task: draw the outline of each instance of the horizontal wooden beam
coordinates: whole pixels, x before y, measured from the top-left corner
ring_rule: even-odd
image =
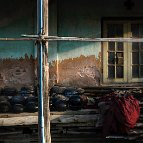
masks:
[[[51,115],[87,115],[98,114],[99,112],[99,110],[97,109],[80,109],[82,110],[75,111],[71,111],[57,112],[50,112]]]
[[[38,124],[38,116],[25,116],[21,117],[17,117],[5,118],[0,118],[0,126],[10,126],[25,125],[31,125]]]
[[[50,119],[51,123],[57,124],[66,123],[66,124],[73,123],[92,123],[96,121],[98,116],[98,114],[92,112],[88,110],[86,111],[79,111],[79,114],[78,111],[70,111],[63,113],[62,111],[61,113],[55,112],[55,115],[54,112],[51,112],[51,116]],[[25,125],[29,125],[38,124],[38,117],[37,113],[23,113],[19,114],[1,114],[0,117],[0,126],[8,126]],[[85,112],[85,116],[84,114]]]
[[[58,124],[58,123],[62,124],[60,123],[64,124],[67,123],[65,124],[74,123],[92,123],[90,122],[95,123],[93,122],[97,121],[97,119],[98,115],[51,115],[50,119],[51,123]],[[10,126],[25,125],[31,125],[38,124],[38,116],[22,116],[24,117],[20,116],[22,117],[18,117],[4,118],[0,118],[0,126]]]
[[[73,41],[88,42],[131,42],[129,43],[136,42],[143,42],[143,38],[88,38],[84,37],[86,38],[82,37],[63,37],[53,36],[37,35],[22,35],[22,38],[0,38],[0,41]]]
[[[96,122],[99,115],[61,115],[63,116],[59,115],[52,115],[51,118],[51,123],[56,123],[54,124],[60,123],[64,124],[64,123],[68,124],[66,123],[92,123],[90,122],[95,123]]]
[[[38,112],[32,113],[27,113],[25,112],[23,113],[16,114],[12,113],[2,113],[0,114],[0,118],[6,118],[19,117],[32,116],[38,116]]]
[[[40,40],[39,38],[0,38],[0,41],[35,41],[39,39]]]
[[[57,36],[46,37],[45,35],[44,39],[50,41],[76,41],[91,42],[143,42],[143,38],[88,38],[74,37],[55,37]]]
[[[80,37],[64,37],[54,36],[38,35],[30,35],[22,34],[24,35],[20,35],[26,38],[37,38],[47,41],[76,41],[91,42],[143,42],[143,38],[96,38]]]
[[[90,112],[90,110],[80,111],[76,111],[58,112],[51,112],[50,120],[51,124],[60,126],[64,125],[63,126],[67,125],[68,126],[77,126],[75,125],[81,126],[79,125],[85,126],[89,125],[90,126],[95,126],[95,122],[96,123],[99,116],[99,114],[95,113],[97,111],[93,111],[93,109],[92,108]],[[38,114],[36,113],[23,113],[19,114],[1,114],[0,117],[0,126],[10,126],[27,125],[31,125],[38,124]],[[142,122],[138,122],[135,127],[143,127],[143,123]],[[141,114],[140,116],[140,119],[143,118]]]

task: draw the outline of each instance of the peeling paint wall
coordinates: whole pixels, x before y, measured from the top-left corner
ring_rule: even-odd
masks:
[[[57,8],[53,7],[54,3],[56,6],[56,0],[51,2],[50,19],[53,19],[50,22],[50,35],[66,36],[81,37],[95,37],[100,38],[102,34],[101,32],[102,30],[102,18],[107,17],[142,17],[143,13],[142,8],[143,2],[142,0],[134,1],[135,5],[131,10],[127,10],[127,9],[124,5],[125,0],[88,0],[57,0]],[[96,43],[92,42],[58,42],[55,44],[49,44],[49,51],[50,73],[50,83],[52,84],[59,83],[64,85],[83,86],[99,86],[102,82],[102,46],[100,42]]]
[[[0,41],[0,87],[2,87],[7,86],[20,88],[21,86],[34,85],[35,73],[36,52],[34,42],[30,41]],[[20,1],[18,0],[14,0],[11,2],[7,0],[1,2],[0,9],[0,37],[3,38],[9,37],[12,38],[16,38],[21,37],[22,34],[35,34],[36,30],[36,2],[33,0],[24,0]]]
[[[54,59],[50,58],[50,52],[49,50],[50,68],[50,83],[55,84],[56,82],[67,86],[67,85],[71,86],[96,86],[100,85],[101,71],[101,43],[85,42],[57,42],[57,47],[51,46],[51,48],[49,44],[49,49],[56,48],[57,50],[57,57]],[[100,21],[96,18],[91,9],[86,7],[86,3],[81,3],[81,1],[67,1],[63,0],[58,2],[57,13],[57,35],[60,36],[64,36],[91,37],[101,37],[101,33],[100,29],[101,25]],[[51,31],[50,35],[53,34]]]
[[[99,56],[96,60],[95,56],[88,56],[86,57],[82,55],[81,56],[76,58],[72,58],[66,59],[60,62],[58,67],[59,73],[58,78],[59,76],[59,83],[62,83],[63,85],[72,86],[91,86],[93,85],[96,86],[100,85],[100,58]]]
[[[12,87],[16,87],[18,89],[23,86],[29,86],[34,85],[35,77],[35,61],[32,57],[30,58],[29,59],[27,55],[25,58],[17,59],[6,59],[0,60],[0,87],[4,87],[7,86]]]

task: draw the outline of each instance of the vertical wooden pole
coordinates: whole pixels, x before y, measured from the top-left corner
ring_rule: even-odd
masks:
[[[43,43],[44,47],[43,60],[44,67],[43,65],[44,69],[44,73],[43,78],[44,76],[43,83],[44,86],[42,87],[44,88],[43,90],[44,96],[43,94],[44,98],[44,118],[45,124],[44,122],[45,129],[44,127],[45,133],[45,143],[51,143],[50,125],[50,116],[49,101],[49,71],[48,56],[48,41],[46,41]],[[43,0],[43,35],[48,36],[48,9],[48,4],[49,0]]]

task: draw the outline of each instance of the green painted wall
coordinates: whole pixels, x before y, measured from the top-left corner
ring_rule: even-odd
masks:
[[[50,29],[55,27],[55,31],[50,33],[50,35],[67,36],[88,37],[101,37],[101,22],[102,18],[107,17],[143,17],[143,13],[142,9],[143,1],[141,0],[135,1],[133,0],[134,4],[133,8],[131,10],[127,10],[125,6],[124,5],[125,0],[93,0],[58,0],[57,8],[56,10],[51,6],[50,12],[52,21],[50,21],[51,24]],[[84,42],[58,42],[57,45],[57,55],[59,56],[49,56],[50,60],[51,61],[57,58],[60,60],[71,58],[78,57],[81,55],[87,56],[91,55],[95,55],[95,57],[99,57],[98,56],[101,51],[101,45],[100,43]],[[54,51],[54,46],[56,50],[56,45],[53,45],[49,46],[49,55],[53,55]],[[53,1],[51,5],[54,5],[54,1]],[[56,12],[57,9],[57,13]]]
[[[63,36],[88,37],[101,37],[100,27],[101,27],[100,21],[93,11],[94,11],[94,7],[89,2],[85,1],[68,1],[62,0],[62,2],[59,1],[59,5],[58,26],[58,32],[59,36]],[[59,42],[58,47],[58,54],[59,60],[62,60],[70,58],[78,57],[81,55],[87,56],[91,55],[95,55],[97,58],[100,51],[101,51],[100,47],[101,47],[100,43],[86,42]]]
[[[36,33],[36,16],[36,5],[35,7],[36,1],[34,3],[34,0],[21,0],[23,1],[15,0],[11,1],[7,0],[3,1],[2,0],[0,7],[0,31],[0,38],[13,37],[21,37],[21,34],[32,34]],[[26,41],[14,41],[10,42],[4,41],[0,41],[0,59],[5,59],[10,58],[17,59],[21,58],[25,58],[25,55],[28,55],[28,57],[36,55],[33,53],[35,53],[34,42]]]

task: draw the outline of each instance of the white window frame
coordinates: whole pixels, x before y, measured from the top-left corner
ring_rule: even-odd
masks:
[[[133,78],[132,75],[132,47],[132,43],[130,43],[124,42],[123,46],[124,56],[124,68],[123,70],[124,74],[123,78],[117,78],[109,79],[108,76],[108,42],[103,42],[102,45],[103,67],[103,83],[134,83],[143,82],[143,78]],[[131,24],[135,23],[138,24],[143,24],[143,21],[139,20],[135,20],[133,21],[129,20],[125,21],[126,20],[121,21],[117,21],[111,20],[113,21],[105,21],[103,24],[103,37],[107,37],[107,24],[123,24],[123,37],[126,38],[132,37],[131,28]]]

